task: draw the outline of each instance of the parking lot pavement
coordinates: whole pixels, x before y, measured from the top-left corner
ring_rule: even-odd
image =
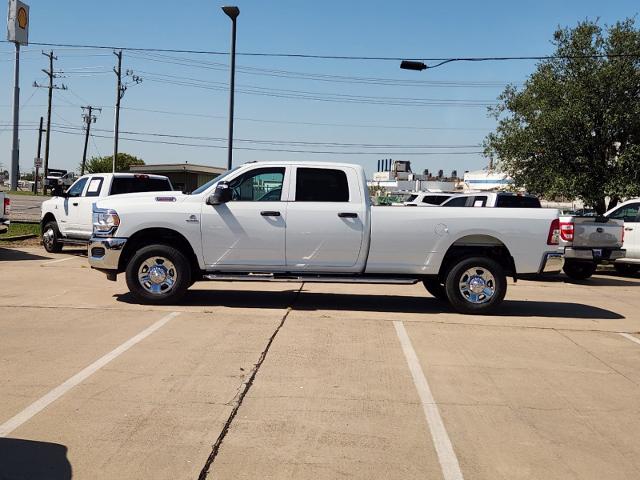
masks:
[[[195,285],[180,306],[150,307],[134,304],[122,277],[113,283],[88,268],[80,250],[51,255],[38,248],[15,251],[0,248],[0,431],[17,416],[21,422],[0,440],[0,474],[55,469],[59,478],[199,478],[278,478],[442,478],[449,479],[581,478],[634,479],[640,477],[640,295],[640,279],[601,274],[583,283],[565,283],[561,277],[547,281],[510,283],[507,300],[497,316],[460,316],[428,295],[421,286],[204,283]]]

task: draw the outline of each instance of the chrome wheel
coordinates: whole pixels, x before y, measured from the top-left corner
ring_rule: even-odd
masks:
[[[44,245],[48,249],[52,249],[54,245],[55,239],[55,233],[53,229],[54,228],[48,227],[50,228],[46,229],[42,236]]]
[[[158,256],[153,256],[142,262],[138,270],[138,280],[141,286],[149,293],[156,295],[161,294],[165,294],[172,290],[178,278],[176,268],[171,261],[164,257]]]
[[[494,277],[488,269],[479,266],[467,269],[460,278],[458,288],[464,299],[473,304],[482,304],[490,301],[496,291],[496,282]]]

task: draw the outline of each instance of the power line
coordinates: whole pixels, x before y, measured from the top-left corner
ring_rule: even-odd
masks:
[[[237,55],[259,57],[305,58],[312,59],[345,60],[380,61],[398,61],[407,60],[429,62],[473,62],[496,61],[531,60],[572,59],[617,58],[640,58],[640,53],[608,54],[578,55],[548,55],[526,56],[497,56],[475,57],[393,57],[371,56],[341,55],[329,55],[275,52],[238,52]],[[185,53],[203,55],[222,55],[227,56],[228,52],[208,50],[176,49],[140,47],[129,47],[106,45],[73,44],[40,42],[30,42],[31,45],[52,47],[71,48],[119,50],[139,52]],[[6,39],[1,43],[9,43]]]

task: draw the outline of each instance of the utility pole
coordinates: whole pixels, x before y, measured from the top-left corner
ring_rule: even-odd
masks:
[[[97,108],[90,105],[81,107],[83,111],[83,121],[86,125],[85,130],[85,138],[83,154],[81,168],[81,175],[84,175],[85,170],[88,142],[90,134],[90,129],[91,123],[96,123],[97,117],[93,113],[94,110],[101,112],[101,108]]]
[[[43,129],[43,118],[41,115],[39,124],[38,137],[37,155],[36,157],[37,161],[41,161],[41,149]],[[36,164],[35,171],[35,179],[34,177],[35,185],[35,195],[37,196],[38,192],[38,188],[39,168],[38,164]]]
[[[118,150],[119,124],[120,105],[124,92],[121,79],[122,75],[121,69],[122,59],[122,50],[114,53],[118,60],[117,67],[113,69],[117,76],[116,97],[116,101],[114,123],[114,140],[112,164],[112,172],[116,173],[116,162]]]
[[[134,74],[132,70],[128,70],[124,73],[126,77],[131,77],[132,82],[126,83],[122,83],[122,50],[112,52],[116,55],[118,60],[117,65],[113,70],[117,77],[116,94],[116,100],[114,120],[114,142],[112,164],[112,172],[116,172],[116,162],[118,151],[120,103],[127,89],[130,84],[138,84],[142,82],[142,78]]]
[[[37,88],[48,88],[48,100],[47,121],[45,145],[44,170],[44,178],[48,177],[49,165],[50,139],[51,129],[52,98],[53,90],[56,89],[65,90],[68,88],[63,84],[60,86],[54,85],[53,80],[59,76],[54,72],[53,63],[57,59],[52,50],[48,53],[43,52],[41,53],[49,59],[49,70],[41,69],[49,78],[49,82],[47,87],[40,85],[36,82],[32,85]],[[46,190],[46,181],[44,187]]]

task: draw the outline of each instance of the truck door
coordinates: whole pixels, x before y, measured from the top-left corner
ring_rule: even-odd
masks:
[[[62,211],[59,214],[60,228],[63,234],[73,237],[76,237],[78,233],[78,224],[80,220],[80,215],[79,210],[81,201],[89,177],[82,177],[75,182],[67,191],[67,197],[64,198]]]
[[[622,220],[624,221],[624,239],[623,246],[626,250],[626,258],[633,259],[640,259],[640,221],[639,216],[640,202],[636,202],[621,206],[608,215],[608,218]]]
[[[286,184],[285,167],[261,167],[247,171],[228,181],[232,192],[232,200],[226,203],[214,206],[206,204],[202,205],[201,226],[204,263],[210,268],[258,270],[262,267],[285,267],[285,230],[287,218],[287,203],[281,200]]]
[[[344,272],[359,268],[360,251],[363,243],[367,209],[355,169],[347,167],[315,168],[297,167],[291,184],[295,186],[295,190],[291,193],[287,213],[286,246],[286,262],[289,269],[299,271],[303,270],[318,271],[339,269]]]

